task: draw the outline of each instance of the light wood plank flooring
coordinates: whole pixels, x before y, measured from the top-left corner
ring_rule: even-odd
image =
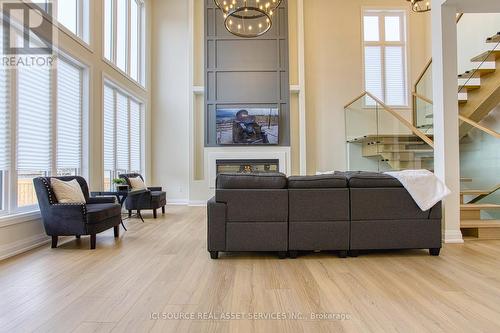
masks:
[[[366,254],[357,258],[341,259],[330,253],[312,254],[295,259],[280,260],[273,254],[223,254],[219,260],[210,260],[206,248],[206,233],[205,208],[169,206],[166,215],[155,220],[146,213],[146,224],[134,219],[128,223],[129,232],[123,232],[116,243],[111,231],[97,237],[97,251],[88,251],[88,238],[73,239],[53,251],[48,245],[0,263],[0,332],[124,332],[335,332],[500,332],[500,241],[469,242],[464,245],[446,245],[440,257],[430,257],[426,251],[404,251]],[[151,312],[167,315],[210,313],[217,315],[222,312],[243,313],[246,317],[241,320],[177,320],[151,319]],[[303,315],[303,319],[275,320],[248,320],[249,314],[268,315],[278,313]],[[341,313],[349,315],[346,320],[311,320],[310,313]]]

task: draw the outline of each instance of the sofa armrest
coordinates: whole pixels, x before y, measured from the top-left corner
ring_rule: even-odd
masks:
[[[215,197],[213,197],[207,202],[208,230],[208,251],[225,251],[226,245],[226,241],[225,237],[226,233],[226,204],[216,202]]]
[[[151,207],[151,192],[152,191],[149,190],[145,191],[140,191],[136,193],[133,192],[129,192],[125,202],[125,206],[127,210],[133,210],[150,209]]]
[[[152,191],[156,191],[159,192],[163,191],[162,187],[148,187],[148,190]]]
[[[87,200],[87,204],[98,204],[115,203],[116,201],[116,197],[109,196],[105,196],[103,197],[91,197]]]
[[[86,227],[87,211],[86,204],[65,204],[57,203],[49,206],[48,210],[42,211],[43,220],[46,231],[48,235],[57,235],[61,236],[68,235],[82,235],[86,234]]]

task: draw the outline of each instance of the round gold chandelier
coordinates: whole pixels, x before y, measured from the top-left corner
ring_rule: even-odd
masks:
[[[224,24],[226,29],[231,33],[237,36],[245,38],[253,38],[261,36],[270,30],[272,26],[272,21],[273,15],[281,3],[282,0],[214,0],[215,5],[222,10],[224,17]]]
[[[429,0],[406,0],[411,3],[411,7],[413,11],[418,13],[427,12],[431,10],[431,8]]]

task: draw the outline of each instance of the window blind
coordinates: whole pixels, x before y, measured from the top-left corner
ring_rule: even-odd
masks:
[[[385,68],[385,79],[386,103],[390,105],[406,105],[406,92],[404,64],[404,54],[403,47],[399,46],[389,46],[385,48],[385,63],[387,64]]]
[[[116,102],[116,115],[117,119],[116,126],[116,160],[118,170],[130,170],[129,155],[129,125],[128,102],[128,98],[124,95],[118,92],[116,94],[117,101]]]
[[[22,68],[18,69],[18,87],[17,150],[17,169],[21,171],[51,171],[51,165],[52,142],[51,137],[51,78],[50,70],[42,67],[34,67],[30,68]]]
[[[115,156],[114,152],[115,142],[115,103],[114,92],[112,88],[105,86],[104,91],[104,170],[115,171]]]
[[[81,69],[61,59],[58,61],[57,74],[57,169],[80,169],[81,165],[82,147],[82,74]]]
[[[383,94],[382,75],[382,64],[381,47],[377,46],[366,46],[365,49],[365,84],[366,90],[382,100],[384,98]]]
[[[9,169],[10,165],[10,86],[9,82],[10,80],[9,71],[5,70],[0,70],[0,170],[4,170]]]
[[[141,171],[141,119],[140,104],[133,100],[130,100],[130,158],[131,166],[130,164],[131,171],[137,172]]]

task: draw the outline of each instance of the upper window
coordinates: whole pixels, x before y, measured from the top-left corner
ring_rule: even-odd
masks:
[[[134,80],[142,84],[144,83],[144,58],[143,54],[144,46],[144,4],[143,0],[104,0],[104,57],[114,64]]]
[[[65,28],[88,44],[89,43],[88,32],[88,22],[89,0],[46,0],[40,1],[32,0],[36,3],[45,11],[48,11],[49,4],[52,4],[52,15],[57,19],[58,23],[65,27]]]
[[[363,16],[363,42],[364,66],[365,90],[371,93],[386,103],[387,105],[404,107],[408,106],[407,61],[406,20],[406,12],[402,10],[365,10]]]

